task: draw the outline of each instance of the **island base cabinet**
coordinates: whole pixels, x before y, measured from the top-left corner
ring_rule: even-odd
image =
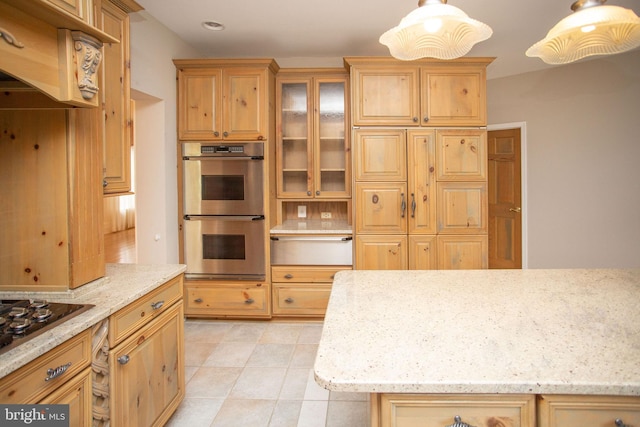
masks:
[[[535,395],[481,395],[459,394],[433,395],[421,394],[373,394],[371,398],[372,410],[371,427],[448,427],[468,424],[474,427],[535,427]]]
[[[112,400],[111,413],[111,427],[130,426],[134,425],[139,427],[164,425],[184,397],[184,350],[183,341],[179,338],[184,336],[184,310],[182,302],[170,307],[160,316],[132,335],[110,352],[109,356],[111,392],[119,398]]]
[[[84,371],[65,384],[39,403],[42,404],[57,404],[68,405],[69,409],[69,413],[68,426],[90,426],[92,422],[92,407],[91,403],[92,399],[91,368],[87,367]]]
[[[640,427],[640,397],[616,396],[589,396],[567,395],[541,395],[538,399],[538,409],[539,427]]]

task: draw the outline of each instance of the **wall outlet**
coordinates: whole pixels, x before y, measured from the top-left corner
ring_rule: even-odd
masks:
[[[332,218],[332,213],[330,212],[321,212],[321,219],[328,219]]]
[[[306,218],[307,215],[306,210],[306,206],[304,205],[299,205],[298,208],[298,218]]]

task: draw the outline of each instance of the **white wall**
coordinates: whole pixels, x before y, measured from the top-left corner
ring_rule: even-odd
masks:
[[[640,267],[640,51],[627,53],[510,77],[488,81],[488,118],[490,124],[526,122],[527,135],[528,266],[532,268],[623,267]]]
[[[136,152],[136,238],[138,263],[178,263],[177,195],[176,156],[177,151],[176,124],[176,70],[171,59],[198,57],[198,53],[143,10],[131,15],[131,77],[132,97],[136,102],[135,132]]]

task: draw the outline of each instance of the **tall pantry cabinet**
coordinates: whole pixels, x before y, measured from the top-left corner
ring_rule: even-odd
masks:
[[[388,58],[344,58],[351,72],[354,165],[355,241],[355,269],[475,269],[488,267],[486,113],[486,68],[493,58],[465,58],[449,61],[427,60],[403,62]]]

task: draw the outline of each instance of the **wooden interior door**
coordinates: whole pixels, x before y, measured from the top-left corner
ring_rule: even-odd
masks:
[[[489,193],[488,197],[489,213],[489,268],[498,269],[522,269],[522,224],[521,201],[521,140],[520,129],[493,130],[488,132],[488,164],[489,174],[488,181]]]

